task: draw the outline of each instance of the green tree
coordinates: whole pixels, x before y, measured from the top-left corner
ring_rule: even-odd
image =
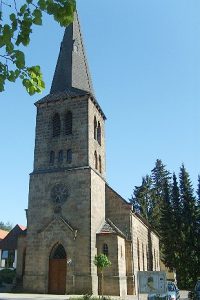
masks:
[[[175,268],[177,272],[177,279],[179,282],[179,273],[180,267],[182,264],[181,260],[182,244],[181,227],[182,229],[182,208],[180,196],[179,188],[176,175],[173,173],[172,194],[171,198],[172,208],[172,214],[170,220],[171,227],[173,236],[172,234],[171,242],[173,246],[174,253],[173,262],[173,268]]]
[[[166,166],[164,165],[160,159],[157,159],[154,167],[151,172],[152,186],[152,209],[151,216],[149,220],[150,224],[159,232],[160,222],[161,212],[160,214],[160,209],[163,205],[165,189],[166,182],[169,183],[171,177],[170,176],[170,172],[166,170]]]
[[[198,260],[199,254],[197,251],[197,242],[199,238],[198,233],[197,211],[196,200],[194,196],[194,192],[189,175],[183,164],[180,169],[179,180],[180,178],[180,197],[182,205],[182,211],[181,215],[182,226],[179,230],[181,237],[181,246],[182,250],[180,254],[180,259],[182,263],[179,268],[180,269],[179,273],[180,277],[180,282],[182,287],[189,287],[193,285],[197,278],[199,271]]]
[[[53,16],[54,20],[58,22],[62,26],[68,26],[73,21],[73,17],[76,6],[76,0],[22,0],[22,6],[15,0],[10,1],[8,5],[6,1],[0,0],[0,92],[4,91],[5,83],[7,81],[14,82],[19,78],[29,94],[32,95],[41,92],[45,86],[40,68],[40,66],[26,66],[25,56],[23,49],[29,45],[30,41],[30,37],[34,27],[42,25],[43,17],[44,13]]]
[[[132,197],[128,200],[133,204],[134,211],[142,215],[146,220],[149,220],[151,215],[152,207],[151,187],[152,181],[150,176],[148,175],[146,175],[146,176],[142,178],[142,182],[141,186],[135,186]]]
[[[164,262],[166,266],[167,266],[171,269],[173,269],[174,265],[174,254],[175,248],[174,250],[173,235],[174,235],[173,228],[171,225],[172,214],[171,193],[171,186],[167,180],[166,180],[163,187],[163,200],[160,209],[160,219],[159,228],[161,247],[161,258]]]
[[[1,221],[0,222],[0,229],[7,231],[10,231],[13,227],[11,223],[9,222],[5,223]]]
[[[200,205],[200,175],[198,175],[198,181],[197,192],[196,190],[197,194],[197,205]]]
[[[103,299],[104,289],[104,279],[103,275],[104,269],[110,266],[111,264],[111,263],[107,256],[103,254],[100,254],[95,256],[94,263],[97,267],[101,275],[101,295]]]

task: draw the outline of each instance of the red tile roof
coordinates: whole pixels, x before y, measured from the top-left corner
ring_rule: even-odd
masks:
[[[20,228],[20,229],[24,231],[25,229],[26,231],[26,227],[22,225],[17,224]]]
[[[4,239],[7,235],[9,232],[4,230],[0,229],[0,240]]]

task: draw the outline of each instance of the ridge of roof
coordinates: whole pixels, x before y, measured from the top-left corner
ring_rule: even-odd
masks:
[[[23,225],[17,224],[22,231],[23,229],[23,231],[27,229],[27,227]]]

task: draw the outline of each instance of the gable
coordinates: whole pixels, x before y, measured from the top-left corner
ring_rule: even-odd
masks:
[[[0,249],[8,250],[12,250],[17,249],[17,245],[18,237],[24,232],[19,225],[16,225],[5,237],[4,239],[0,241]]]

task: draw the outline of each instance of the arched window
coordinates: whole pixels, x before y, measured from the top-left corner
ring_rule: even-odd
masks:
[[[72,162],[72,151],[73,150],[69,149],[67,151],[67,162],[70,163]]]
[[[66,113],[65,116],[65,134],[68,135],[72,134],[72,114],[70,111]]]
[[[60,150],[58,154],[58,162],[61,163],[63,162],[63,150]]]
[[[97,121],[95,116],[94,119],[94,139],[97,140]]]
[[[98,121],[97,134],[97,140],[99,144],[100,146],[101,144],[101,127],[99,122]]]
[[[103,245],[103,247],[102,251],[104,255],[108,256],[108,246],[105,242]]]
[[[95,164],[95,169],[98,169],[98,163],[97,152],[95,150],[94,154]]]
[[[59,136],[60,134],[61,128],[61,124],[60,117],[58,113],[55,113],[53,117],[53,137]]]
[[[53,151],[50,152],[49,163],[53,165],[55,160],[55,152]]]
[[[137,240],[137,249],[138,263],[138,269],[140,272],[140,247],[138,237]]]
[[[66,252],[64,248],[61,244],[56,244],[53,248],[50,255],[50,259],[66,259],[67,255],[66,256]]]
[[[99,172],[102,173],[102,169],[101,156],[99,154]]]

